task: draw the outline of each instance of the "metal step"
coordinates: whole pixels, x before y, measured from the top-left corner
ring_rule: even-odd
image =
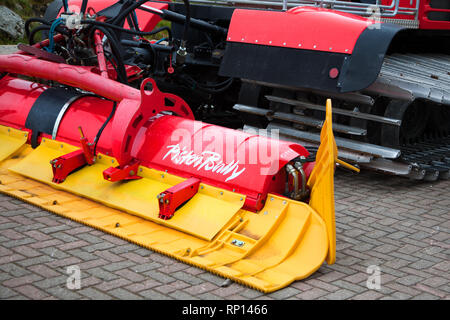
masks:
[[[337,147],[352,151],[388,159],[395,159],[399,157],[401,153],[400,150],[357,141],[339,137],[336,137],[335,139]],[[294,129],[291,127],[273,122],[271,122],[267,128],[270,129],[278,129],[280,133],[286,135],[304,140],[313,142],[320,143],[320,134],[318,133],[307,132]]]
[[[273,133],[270,128],[266,130],[260,130],[260,128],[255,127],[244,124],[243,131],[252,134],[256,134],[274,138],[278,137],[279,140],[289,141],[300,144],[306,148],[311,154],[311,150],[317,150],[320,143],[305,140],[286,135],[279,132],[276,134]],[[353,163],[358,163],[360,164],[365,163],[369,163],[373,160],[373,156],[347,150],[341,148],[338,150],[338,154],[339,158]]]
[[[240,104],[236,104],[233,109],[238,111],[253,114],[260,116],[264,116],[270,120],[275,119],[294,122],[295,123],[319,129],[322,128],[323,121],[310,117],[298,115],[290,113],[280,112],[275,112],[272,110],[259,108]],[[364,136],[367,134],[367,130],[359,128],[333,123],[333,131],[357,136]]]
[[[361,112],[357,111],[353,111],[336,108],[333,108],[333,113],[336,114],[362,119],[374,121],[388,124],[397,126],[401,126],[401,120],[389,118]],[[325,107],[323,106],[301,101],[269,95],[264,96],[270,101],[274,102],[283,103],[295,106],[313,110],[321,111],[325,112]]]

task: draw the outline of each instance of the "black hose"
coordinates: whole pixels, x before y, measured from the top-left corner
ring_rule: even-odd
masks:
[[[111,112],[99,130],[94,140],[94,156],[98,155],[97,154],[97,145],[101,135],[103,131],[111,119],[114,115],[117,108],[117,102],[115,101],[114,100],[112,110]]]
[[[187,41],[188,37],[188,31],[191,17],[190,12],[190,4],[189,0],[183,0],[186,10],[186,16],[184,24],[184,28],[183,33],[182,42],[184,45]]]
[[[82,3],[80,11],[80,13],[82,13],[83,18],[85,15],[86,10],[88,2],[88,0],[83,0]]]
[[[149,1],[150,0],[141,0],[133,4],[124,10],[110,22],[113,24],[117,25],[127,16],[134,10],[139,7],[145,3]]]
[[[33,45],[37,42],[34,41],[34,36],[35,36],[37,32],[44,30],[49,30],[50,28],[51,27],[46,25],[42,25],[37,27],[32,30],[28,37],[30,46],[31,45]]]
[[[101,26],[93,26],[90,32],[89,37],[90,38],[92,38],[92,34],[97,30],[101,31],[107,38],[109,41],[113,55],[115,56],[117,65],[120,72],[119,72],[117,76],[121,79],[119,81],[125,84],[128,84],[126,71],[125,66],[121,58],[121,49],[120,51],[121,46],[118,41],[115,37],[114,34],[110,33],[107,29]]]
[[[145,32],[134,30],[126,29],[122,27],[110,23],[100,22],[101,21],[82,20],[81,23],[84,24],[88,24],[97,26],[101,26],[107,28],[111,28],[125,33],[142,36],[148,36],[153,35],[159,33],[163,31],[167,31],[168,33],[169,38],[172,39],[172,34],[170,28],[166,26],[164,26],[149,32]]]
[[[44,19],[36,17],[34,17],[26,20],[24,27],[26,35],[29,39],[30,32],[29,27],[32,22],[39,22],[43,24],[51,26],[51,25],[53,21],[48,21]]]
[[[48,21],[44,19],[35,17],[33,18],[29,18],[25,23],[25,31],[27,38],[31,39],[30,38],[30,35],[31,33],[29,29],[30,24],[34,22],[39,22],[45,25],[49,26],[49,30],[54,20]],[[69,32],[61,26],[57,26],[55,29],[56,32],[69,36],[72,34]]]

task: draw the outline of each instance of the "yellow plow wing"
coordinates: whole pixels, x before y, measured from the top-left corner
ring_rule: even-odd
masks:
[[[327,257],[327,263],[333,263],[335,258],[335,235],[333,185],[334,163],[337,154],[331,127],[331,103],[327,107],[327,118],[322,130],[322,143],[318,152],[316,166],[308,182],[312,190],[310,205],[275,195],[269,194],[263,210],[255,213],[242,209],[245,196],[201,183],[198,193],[175,213],[171,220],[159,219],[157,194],[185,180],[177,176],[144,167],[139,167],[139,174],[143,179],[112,183],[104,180],[102,176],[103,169],[116,164],[115,159],[101,154],[94,165],[85,167],[73,173],[61,184],[53,184],[50,160],[77,149],[73,146],[46,138],[35,150],[25,143],[27,136],[25,132],[11,128],[0,126],[0,192],[10,195],[49,211],[95,228],[227,278],[265,292],[271,292],[287,286],[293,281],[305,278],[317,270]]]

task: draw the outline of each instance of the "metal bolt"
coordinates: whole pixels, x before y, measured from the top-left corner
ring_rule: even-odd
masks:
[[[256,43],[258,43],[258,40],[255,40]]]
[[[114,159],[113,160],[112,158],[111,163],[114,163]]]
[[[43,142],[47,141],[45,140],[47,139],[42,139]]]
[[[161,177],[164,178],[164,174],[161,174]]]
[[[191,249],[189,248],[185,251],[188,253],[192,252],[191,251]]]
[[[242,217],[238,220],[241,222],[243,222],[243,218]]]
[[[301,43],[297,45],[300,47],[303,45]]]
[[[64,147],[62,143],[60,146],[62,149]]]
[[[232,191],[235,192],[235,191],[234,187]]]
[[[272,197],[271,196],[270,201],[273,201],[275,199]]]
[[[283,45],[286,45],[286,42],[284,42]]]
[[[101,159],[103,157],[100,155],[98,155],[98,159]]]
[[[140,167],[139,172],[143,172],[143,169],[141,168]]]
[[[223,195],[223,192],[221,190],[220,195]]]
[[[130,176],[134,176],[135,174],[136,173],[132,170],[130,170],[129,174]]]
[[[284,206],[287,202],[285,201],[283,201]]]
[[[55,200],[51,203],[54,205],[56,205],[58,203],[57,200]]]
[[[243,198],[241,196],[240,201],[243,201]]]
[[[115,225],[116,228],[120,227],[120,225],[121,224],[117,223]]]
[[[266,211],[262,214],[267,215],[268,213],[268,211]]]
[[[200,189],[204,189],[204,186],[200,186]]]

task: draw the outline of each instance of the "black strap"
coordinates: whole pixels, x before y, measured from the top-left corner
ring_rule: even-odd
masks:
[[[34,103],[28,115],[25,125],[25,127],[32,130],[31,143],[32,148],[36,148],[38,145],[38,137],[40,133],[52,134],[56,120],[61,110],[67,102],[76,96],[81,95],[77,91],[60,88],[49,88],[38,97]]]

